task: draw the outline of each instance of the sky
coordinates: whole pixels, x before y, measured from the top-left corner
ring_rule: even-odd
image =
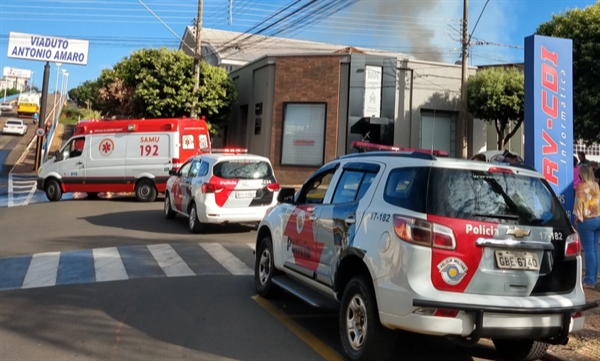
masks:
[[[158,47],[178,48],[186,26],[191,24],[197,13],[198,0],[0,0],[0,68],[9,67],[33,70],[33,84],[41,88],[44,62],[7,58],[9,32],[15,32],[89,40],[88,64],[83,66],[65,64],[60,67],[68,72],[67,88],[71,89],[87,80],[95,80],[103,68],[110,68],[133,51],[141,48]],[[360,0],[352,6],[318,23],[308,21],[290,30],[289,37],[358,47],[389,50],[405,53],[421,59],[454,63],[460,59],[460,34],[463,0]],[[477,65],[522,62],[524,38],[534,33],[537,27],[562,11],[592,5],[595,0],[469,0],[469,31],[472,35],[472,42],[470,64]],[[244,32],[293,1],[289,0],[230,0],[232,4],[231,19],[228,0],[204,0],[203,15],[203,27]],[[49,91],[56,89],[57,66],[51,63]],[[57,88],[61,88],[62,75]],[[142,3],[154,12],[155,16]]]

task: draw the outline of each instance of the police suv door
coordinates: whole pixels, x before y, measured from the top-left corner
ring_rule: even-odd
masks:
[[[376,186],[386,165],[373,162],[353,162],[343,163],[337,183],[332,185],[333,191],[332,197],[326,200],[326,204],[320,206],[321,210],[317,223],[317,242],[322,243],[323,248],[316,277],[322,283],[332,288],[336,271],[342,258],[350,253],[359,254],[363,251],[353,247],[354,239],[363,221],[363,216],[371,202]]]
[[[321,255],[323,248],[323,244],[318,242],[317,235],[316,221],[319,219],[319,215],[321,211],[321,206],[326,198],[330,197],[331,189],[331,183],[335,176],[338,164],[330,164],[317,172],[304,184],[300,192],[286,224],[283,235],[283,239],[285,243],[282,249],[284,253],[284,267],[292,270],[300,274],[309,278],[314,279],[315,273],[319,265]]]

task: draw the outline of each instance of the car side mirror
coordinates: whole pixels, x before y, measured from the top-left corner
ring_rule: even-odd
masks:
[[[172,176],[176,176],[178,173],[179,172],[175,169],[171,169],[170,171],[169,169],[169,175]]]
[[[296,191],[294,188],[284,188],[286,187],[279,189],[279,193],[277,199],[278,202],[281,203],[293,204]]]

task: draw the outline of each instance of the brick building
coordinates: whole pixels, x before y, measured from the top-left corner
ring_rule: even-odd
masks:
[[[460,66],[397,58],[389,54],[377,55],[364,53],[350,47],[337,52],[264,56],[229,73],[238,90],[238,102],[234,109],[234,113],[221,138],[213,140],[215,145],[246,148],[252,153],[270,157],[279,182],[286,184],[300,184],[319,167],[338,156],[352,152],[351,143],[356,140],[365,140],[375,143],[417,148],[434,148],[448,151],[451,155],[458,154],[460,145],[456,140],[460,90]]]

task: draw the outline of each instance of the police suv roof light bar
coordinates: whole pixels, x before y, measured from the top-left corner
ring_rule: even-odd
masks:
[[[200,150],[203,153],[224,153],[233,154],[248,153],[248,149],[234,148],[204,148]]]
[[[399,147],[378,144],[358,141],[351,142],[352,147],[360,152],[375,151],[384,151],[407,152],[415,152],[428,153],[437,156],[444,157],[448,157],[449,155],[447,151],[437,150],[419,149]]]

